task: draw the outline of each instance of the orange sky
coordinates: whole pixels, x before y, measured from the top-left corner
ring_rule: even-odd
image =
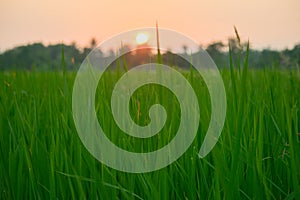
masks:
[[[234,24],[238,29],[242,38],[246,40],[249,38],[253,47],[258,48],[269,47],[279,49],[291,47],[296,43],[300,43],[300,0],[255,0],[249,1],[231,0],[227,1],[221,0],[208,0],[204,1],[196,0],[152,0],[148,1],[138,0],[128,0],[124,1],[108,0],[89,0],[83,1],[67,0],[63,1],[53,0],[0,0],[0,51],[22,44],[30,42],[42,41],[46,44],[59,42],[63,41],[67,43],[75,41],[81,46],[88,44],[91,37],[95,37],[99,42],[109,37],[122,31],[143,27],[155,26],[155,21],[158,20],[159,26],[176,30],[181,32],[191,37],[200,43],[204,45],[212,41],[219,40],[224,40],[234,34],[233,28]]]

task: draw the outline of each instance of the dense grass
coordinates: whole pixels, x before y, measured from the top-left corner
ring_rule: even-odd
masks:
[[[225,125],[219,141],[211,153],[203,159],[199,159],[198,152],[210,119],[210,102],[207,89],[200,76],[195,71],[183,72],[192,85],[198,96],[201,113],[201,119],[197,137],[187,152],[179,159],[168,167],[154,172],[142,174],[133,174],[120,172],[107,167],[96,160],[85,149],[78,136],[73,122],[71,106],[72,86],[76,73],[69,72],[65,73],[55,72],[40,73],[20,72],[1,72],[0,77],[0,181],[0,199],[21,199],[25,198],[48,199],[79,199],[200,199],[300,199],[300,71],[281,71],[276,69],[254,70],[232,70],[222,69],[222,74],[227,94],[227,115]],[[147,110],[152,104],[161,99],[168,112],[167,127],[157,136],[147,140],[136,139],[128,136],[119,129],[111,118],[109,105],[110,95],[113,86],[122,73],[121,71],[108,71],[98,85],[96,108],[99,120],[109,138],[123,148],[137,152],[153,150],[167,144],[174,134],[178,125],[179,107],[174,97],[167,89],[154,85],[144,86],[133,95],[131,103],[132,118],[140,125],[148,123]],[[164,98],[155,98],[159,94],[164,94]]]

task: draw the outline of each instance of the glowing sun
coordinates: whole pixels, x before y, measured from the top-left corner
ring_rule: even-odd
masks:
[[[139,45],[146,43],[148,40],[148,36],[147,35],[143,33],[139,33],[138,35],[137,33],[136,39],[136,43]]]

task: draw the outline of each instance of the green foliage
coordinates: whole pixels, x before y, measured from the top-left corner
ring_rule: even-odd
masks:
[[[64,74],[60,72],[0,72],[0,151],[0,199],[26,199],[30,198],[43,199],[153,199],[299,199],[300,161],[300,101],[300,71],[287,71],[267,68],[260,70],[249,69],[245,60],[240,71],[234,68],[221,70],[227,94],[228,105],[226,121],[220,140],[211,153],[203,159],[199,159],[197,154],[210,120],[210,103],[208,91],[199,74],[192,70],[181,72],[188,78],[199,98],[201,117],[197,138],[185,154],[178,160],[166,168],[146,174],[133,174],[120,172],[109,168],[94,159],[85,149],[78,136],[73,122],[71,106],[71,89],[76,74],[68,71]],[[131,103],[131,115],[138,124],[147,124],[147,114],[149,106],[156,102],[158,94],[163,94],[162,103],[168,110],[168,126],[156,140],[149,140],[145,143],[146,147],[139,146],[139,142],[127,137],[119,130],[106,112],[110,104],[104,103],[109,99],[111,90],[123,71],[107,71],[98,86],[95,108],[102,126],[110,139],[124,148],[138,152],[162,145],[170,140],[178,124],[180,110],[176,103],[171,107],[174,97],[163,88],[155,86],[145,86],[133,95]],[[106,120],[99,117],[106,116]],[[137,112],[141,113],[139,118]]]
[[[17,47],[11,50],[9,50],[0,55],[0,70],[35,70],[39,71],[52,70],[61,70],[61,66],[62,54],[61,55],[62,48],[61,44],[54,45],[50,45],[46,47],[40,43],[25,46]],[[82,52],[78,50],[75,46],[71,45],[64,45],[64,49],[65,63],[66,69],[73,70],[78,68],[85,57],[90,50],[91,49],[86,49]]]

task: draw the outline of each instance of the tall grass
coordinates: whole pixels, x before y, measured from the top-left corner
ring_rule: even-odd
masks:
[[[300,199],[300,134],[300,80],[299,71],[282,71],[275,69],[253,70],[248,69],[246,63],[241,69],[222,69],[221,73],[224,81],[227,94],[228,105],[225,125],[219,141],[211,153],[203,159],[199,159],[198,152],[210,121],[210,101],[207,89],[199,74],[192,70],[182,72],[191,83],[198,97],[201,115],[197,137],[186,153],[170,166],[150,173],[140,174],[123,173],[107,167],[96,160],[85,149],[78,136],[73,122],[71,106],[71,90],[76,74],[72,72],[1,72],[0,77],[0,181],[0,199],[22,199],[26,198],[43,199],[98,199],[229,199]],[[147,114],[149,106],[160,100],[167,110],[168,114],[167,126],[156,136],[145,140],[133,138],[122,132],[113,121],[110,111],[110,96],[114,85],[124,71],[107,71],[99,83],[96,98],[96,109],[99,121],[108,137],[122,148],[137,152],[151,151],[167,144],[175,134],[179,124],[180,109],[174,95],[165,88],[155,85],[147,85],[136,91],[131,100],[131,116],[139,125],[147,124],[149,119]],[[163,93],[163,98],[157,98]]]

